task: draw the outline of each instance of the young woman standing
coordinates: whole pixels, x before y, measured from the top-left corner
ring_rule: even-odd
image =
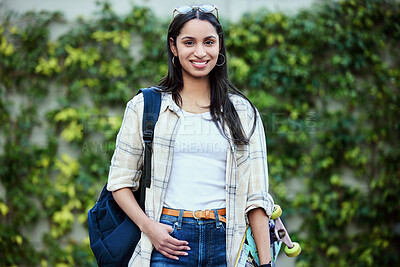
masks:
[[[169,27],[167,39],[169,70],[158,86],[162,95],[160,115],[156,125],[153,144],[152,183],[146,194],[146,212],[142,212],[131,190],[137,190],[143,162],[142,120],[143,98],[141,93],[128,102],[110,169],[108,187],[118,204],[142,231],[142,235],[128,266],[233,266],[248,222],[255,238],[261,264],[267,264],[271,261],[268,219],[273,209],[273,201],[268,192],[268,173],[265,134],[260,116],[250,101],[229,82],[223,31],[218,19],[218,9],[212,5],[178,7],[174,10],[175,16]]]

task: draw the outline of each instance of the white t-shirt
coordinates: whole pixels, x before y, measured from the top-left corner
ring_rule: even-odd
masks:
[[[209,112],[198,114],[189,113],[181,110],[181,124],[177,134],[174,149],[171,174],[165,196],[164,205],[169,208],[191,210],[219,209],[226,207],[226,185],[225,176],[228,142],[226,138],[222,135],[213,121]]]

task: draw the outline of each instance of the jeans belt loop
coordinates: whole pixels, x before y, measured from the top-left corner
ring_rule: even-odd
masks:
[[[222,223],[221,221],[220,223],[219,216],[217,209],[214,209],[213,211],[215,215],[216,227],[218,229],[221,227]]]
[[[181,229],[182,225],[183,216],[184,210],[180,210],[179,214],[178,221],[177,229]]]

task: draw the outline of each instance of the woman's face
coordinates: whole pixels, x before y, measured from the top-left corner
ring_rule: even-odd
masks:
[[[185,23],[176,39],[176,45],[171,37],[170,42],[170,47],[174,55],[179,58],[179,61],[182,67],[182,74],[184,78],[203,78],[208,77],[208,75],[215,66],[218,58],[220,48],[219,37],[215,28],[210,22],[204,20],[194,19]]]

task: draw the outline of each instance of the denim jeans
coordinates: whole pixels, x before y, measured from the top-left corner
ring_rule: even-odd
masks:
[[[187,251],[188,255],[186,256],[178,256],[180,260],[169,259],[155,249],[153,249],[151,260],[151,267],[190,266],[208,266],[219,267],[226,266],[226,224],[220,221],[218,213],[214,210],[216,216],[216,220],[208,219],[204,219],[186,218],[182,217],[183,213],[181,209],[179,217],[164,215],[161,216],[160,222],[172,226],[173,230],[170,235],[179,240],[186,240],[191,250]]]

